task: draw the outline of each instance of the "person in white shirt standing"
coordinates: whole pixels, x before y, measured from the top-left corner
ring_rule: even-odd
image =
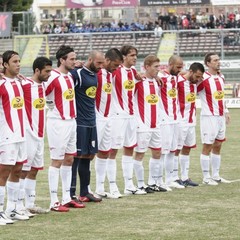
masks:
[[[51,211],[61,212],[65,212],[69,211],[69,208],[82,208],[86,205],[76,200],[71,200],[70,193],[70,189],[72,173],[73,156],[76,154],[76,108],[74,84],[70,70],[74,69],[76,60],[76,55],[73,48],[69,46],[62,45],[56,53],[57,65],[56,69],[52,70],[51,75],[46,84],[46,99],[49,109],[47,115],[47,133],[49,145],[51,161],[51,165],[48,172],[50,195],[51,200],[50,207]],[[59,174],[61,176],[62,182],[62,203],[59,202],[57,193],[58,191]]]
[[[0,154],[0,225],[4,225],[13,223],[13,220],[29,220],[28,216],[16,210],[16,205],[19,192],[19,178],[22,169],[23,163],[27,161],[25,129],[25,122],[24,101],[22,88],[20,83],[17,78],[20,70],[20,58],[17,52],[10,50],[3,53],[3,79],[0,80]],[[7,190],[7,203],[5,212],[3,212],[5,192],[5,185]]]
[[[160,129],[161,133],[162,141],[161,161],[164,161],[165,171],[165,181],[166,185],[165,188],[169,191],[171,191],[171,187],[174,188],[186,188],[179,182],[173,180],[174,160],[174,153],[177,149],[177,144],[179,132],[179,121],[178,117],[179,107],[178,101],[177,82],[177,76],[181,71],[183,67],[183,62],[182,58],[176,55],[174,55],[169,58],[168,68],[163,72],[159,72],[158,76],[162,79],[163,84],[160,88],[159,95],[160,93]],[[163,179],[163,171],[160,167],[159,174],[158,185],[164,186]]]
[[[28,148],[27,149],[27,157],[28,161],[23,166],[21,175],[20,180],[20,189],[17,206],[17,210],[24,211],[29,217],[33,216],[30,214],[41,213],[45,213],[49,211],[40,207],[35,207],[36,185],[36,178],[38,171],[43,169],[44,165],[44,144],[45,122],[45,106],[46,108],[45,91],[44,82],[46,82],[50,76],[52,68],[52,61],[45,57],[39,57],[34,60],[33,65],[33,76],[21,81],[22,86],[24,94],[25,108],[27,117],[26,124],[26,139]],[[25,200],[25,207],[24,204],[24,198]]]
[[[225,141],[226,123],[230,123],[230,116],[228,110],[225,105],[224,98],[224,76],[220,72],[220,60],[219,56],[215,53],[209,53],[205,56],[204,63],[208,67],[208,71],[204,73],[204,80],[198,85],[197,89],[201,102],[201,114],[200,118],[201,136],[202,143],[203,145],[200,160],[203,176],[203,183],[209,185],[217,185],[222,182],[225,183],[231,182],[221,177],[220,176],[221,155],[220,154],[222,142]],[[211,176],[210,172],[210,164],[211,162],[212,174]]]
[[[104,185],[105,177],[107,173],[107,165],[110,160],[110,166],[113,161],[108,159],[109,155],[111,151],[112,123],[112,105],[111,100],[112,96],[112,74],[119,66],[122,63],[123,59],[122,55],[119,50],[115,48],[110,48],[105,54],[104,68],[98,71],[97,76],[98,80],[98,84],[96,94],[96,104],[95,108],[96,114],[97,132],[98,140],[98,152],[96,158],[95,164],[96,176],[96,193],[102,197],[111,198],[120,198],[122,195],[118,192],[114,191],[110,192],[105,192]],[[107,174],[115,174],[114,169],[111,173],[111,166]]]
[[[134,93],[137,73],[134,67],[136,63],[138,50],[134,46],[126,45],[119,49],[123,56],[123,64],[115,71],[113,75],[112,108],[113,113],[112,122],[113,126],[112,133],[112,150],[110,154],[107,169],[107,173],[112,172],[108,175],[108,179],[110,184],[110,192],[119,192],[118,188],[116,184],[116,156],[119,149],[123,148],[122,163],[123,174],[124,180],[125,185],[124,194],[129,195],[135,195],[146,194],[146,192],[135,187],[133,183],[133,150],[136,145],[137,141],[137,127],[134,112]]]
[[[182,75],[178,75],[178,95],[179,109],[180,133],[178,146],[178,150],[175,152],[173,177],[175,181],[180,180],[178,176],[178,159],[181,167],[181,179],[185,187],[189,186],[191,187],[198,186],[198,184],[192,181],[189,177],[190,156],[190,152],[192,148],[196,147],[196,130],[195,132],[196,124],[196,106],[197,84],[202,80],[204,72],[204,67],[201,63],[195,62],[189,66],[190,67],[188,71]]]
[[[159,121],[160,108],[159,103],[159,94],[158,96],[159,87],[156,78],[158,74],[160,66],[160,60],[154,55],[148,55],[144,60],[144,66],[146,71],[143,80],[136,83],[135,91],[135,95],[136,117],[138,123],[137,132],[137,145],[134,150],[135,150],[134,163],[134,169],[137,180],[137,184],[138,188],[149,193],[154,193],[154,191],[168,191],[161,186],[157,186],[157,180],[159,176],[159,170],[158,172],[159,165],[163,163],[160,161],[161,151],[161,139]],[[146,151],[150,147],[152,155],[149,161],[149,172],[148,187],[144,181],[144,174],[143,159]]]

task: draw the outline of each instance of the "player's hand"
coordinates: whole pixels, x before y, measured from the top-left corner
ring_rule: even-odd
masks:
[[[136,73],[135,78],[137,79],[135,80],[142,81],[143,81],[143,77],[144,77],[146,76],[139,74],[141,73]]]
[[[230,115],[230,113],[225,113],[226,124],[229,124],[231,120]]]
[[[76,68],[82,68],[85,62],[80,60],[76,60],[75,65]]]
[[[163,84],[162,78],[158,76],[155,77],[155,78],[159,86],[162,86]]]
[[[20,82],[23,80],[27,80],[26,79],[23,75],[19,74],[18,73],[17,77]]]
[[[47,108],[51,110],[54,109],[55,105],[54,101],[50,100],[46,100],[46,102]]]

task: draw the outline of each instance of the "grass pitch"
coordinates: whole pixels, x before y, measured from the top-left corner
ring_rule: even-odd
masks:
[[[74,209],[67,213],[51,213],[44,215],[39,215],[28,221],[17,222],[10,226],[0,226],[0,240],[41,240],[45,239],[58,240],[67,239],[72,240],[83,239],[112,240],[116,239],[133,240],[156,240],[160,239],[167,240],[199,240],[240,239],[239,217],[240,207],[239,203],[240,191],[240,182],[237,181],[230,184],[220,184],[217,186],[201,186],[194,188],[190,188],[175,190],[171,192],[150,194],[143,196],[129,196],[121,199],[105,200],[100,203],[87,203],[85,209]],[[227,142],[223,144],[221,175],[227,179],[234,180],[240,178],[240,170],[239,125],[239,109],[234,109],[230,111],[232,117],[232,121],[227,130]],[[46,144],[46,165],[45,170],[39,173],[37,187],[37,205],[44,207],[49,207],[49,196],[47,172],[49,161],[48,149]],[[198,138],[198,147],[192,151],[191,155],[190,176],[194,181],[201,183],[202,177],[199,158],[201,149],[201,144],[199,138],[199,126],[197,126]],[[123,181],[121,168],[120,153],[118,159],[118,182],[121,192],[123,189]],[[95,188],[95,183],[94,168],[92,163],[92,177],[91,181],[93,191]],[[146,181],[148,174],[148,161],[149,155],[145,156]]]

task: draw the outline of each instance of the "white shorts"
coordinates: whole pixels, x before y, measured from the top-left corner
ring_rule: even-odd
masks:
[[[184,126],[180,125],[179,132],[178,143],[178,147],[176,148],[180,150],[184,147],[192,148],[196,147],[196,135],[195,126]]]
[[[27,163],[24,163],[22,170],[25,171],[30,171],[32,167],[33,168],[40,170],[43,169],[44,163],[44,139],[42,138],[37,139],[33,137],[32,136],[32,135],[27,132],[26,134],[27,144]]]
[[[148,149],[149,148],[156,150],[161,150],[161,138],[160,129],[159,131],[149,132],[138,132],[137,135],[137,145],[134,150],[134,151],[142,153],[145,153]]]
[[[170,124],[160,125],[160,132],[162,140],[162,154],[167,154],[171,152],[173,152],[177,150],[178,142],[179,127],[179,123],[172,123],[174,124]]]
[[[225,116],[200,116],[200,121],[201,139],[203,144],[212,144],[216,141],[214,140],[221,141],[225,141],[226,125],[225,121]]]
[[[111,143],[112,133],[111,135],[112,127],[112,120],[109,118],[97,118],[96,123],[97,123],[97,127],[98,145],[98,150],[104,152],[109,152],[111,149]]]
[[[76,155],[76,120],[74,119],[69,120],[65,120],[53,118],[47,118],[47,133],[51,159],[58,160],[63,160],[65,156],[65,154]]]
[[[24,142],[20,142],[16,143],[7,144],[0,146],[0,164],[5,165],[14,165],[17,163],[23,164],[23,163],[27,162],[27,151],[26,147],[27,147],[25,140]]]
[[[123,147],[130,147],[128,148],[134,147],[136,146],[137,138],[137,122],[135,118],[133,117],[131,118],[113,118],[112,121],[112,127],[113,125],[112,132],[112,149],[119,149]]]

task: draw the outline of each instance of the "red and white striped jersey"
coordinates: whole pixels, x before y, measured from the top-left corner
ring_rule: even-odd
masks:
[[[183,125],[188,125],[195,126],[196,124],[196,104],[195,104],[197,92],[197,88],[196,84],[192,84],[189,80],[185,79],[183,76],[179,76],[178,79],[178,88],[177,86],[178,92],[179,110],[179,114],[180,118],[179,119]]]
[[[98,85],[96,93],[96,110],[97,116],[106,117],[108,117],[110,113],[111,104],[112,88],[112,73],[109,72],[105,69],[101,69],[97,74],[98,81]]]
[[[120,66],[113,74],[113,82],[112,101],[113,113],[115,113],[121,116],[125,116],[125,117],[129,116],[134,115],[134,94],[136,79],[135,77],[137,73],[135,69],[136,68],[127,68],[123,66]]]
[[[178,102],[177,81],[177,77],[172,75],[165,71],[163,73],[159,73],[159,77],[163,80],[163,84],[160,88],[159,94],[160,96],[160,124],[168,124],[175,123],[178,119],[177,117],[179,109],[178,106]]]
[[[33,137],[38,138],[43,138],[44,136],[45,122],[45,102],[46,104],[45,95],[45,90],[42,82],[41,84],[37,83],[36,82],[29,78],[25,79],[27,80],[21,82],[23,90],[24,96],[25,106],[27,117],[26,128],[27,130]]]
[[[205,72],[203,76],[205,78],[204,79],[197,87],[198,94],[200,98],[201,102],[201,115],[206,115],[223,116],[225,107],[224,104],[224,77],[222,74],[218,75],[213,75],[208,72]]]
[[[59,72],[55,70],[52,70],[51,75],[48,80],[45,84],[46,92],[46,100],[48,101],[52,101],[54,104],[54,108],[49,110],[47,114],[48,117],[55,118],[60,118],[64,120],[67,119],[71,119],[76,117],[76,109],[75,98],[74,85],[72,77],[70,73],[68,74],[64,74]]]
[[[155,79],[150,79],[146,78],[142,80],[144,81],[140,81],[136,83],[135,92],[135,105],[136,109],[135,114],[138,122],[139,127],[139,131],[151,130],[155,129],[160,126],[159,125],[159,113],[160,109],[159,102],[159,94],[158,96],[159,87]]]
[[[15,143],[25,141],[25,115],[24,104],[23,91],[20,82],[16,79],[12,79],[5,77],[0,81],[0,145]]]

